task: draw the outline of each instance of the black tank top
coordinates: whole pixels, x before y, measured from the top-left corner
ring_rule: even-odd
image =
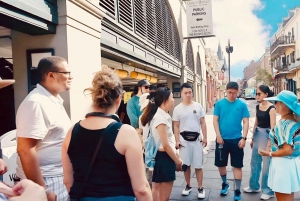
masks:
[[[114,123],[109,129],[89,130],[82,127],[79,122],[74,125],[68,150],[68,154],[72,164],[74,173],[73,172],[74,183],[70,190],[70,198],[74,199],[78,198],[79,194],[81,191],[88,168],[101,135],[104,135],[102,143],[92,169],[87,183],[82,197],[99,197],[97,198],[120,196],[134,196],[132,187],[126,164],[125,156],[120,154],[116,149],[114,145],[117,136],[122,123]]]
[[[270,117],[269,113],[272,108],[276,108],[272,105],[265,111],[263,111],[259,110],[259,105],[256,105],[256,115],[258,123],[257,126],[261,128],[270,128]]]

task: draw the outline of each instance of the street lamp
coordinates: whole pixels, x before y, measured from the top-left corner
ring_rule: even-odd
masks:
[[[230,53],[234,52],[233,51],[233,46],[230,46],[230,39],[228,39],[228,46],[226,46],[226,51],[228,54],[228,67],[229,79],[229,83],[230,81]]]

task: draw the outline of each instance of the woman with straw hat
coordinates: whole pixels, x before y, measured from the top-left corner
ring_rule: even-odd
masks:
[[[299,160],[300,152],[300,123],[298,117],[300,114],[300,104],[296,95],[288,90],[283,90],[275,97],[266,98],[263,100],[275,101],[276,111],[281,115],[281,119],[271,131],[269,136],[271,144],[271,152],[259,149],[259,153],[263,156],[270,156],[271,160],[269,170],[268,185],[276,194],[277,201],[294,201],[294,192],[300,191],[300,158]]]

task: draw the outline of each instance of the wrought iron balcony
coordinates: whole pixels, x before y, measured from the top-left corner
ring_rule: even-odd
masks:
[[[281,71],[288,70],[288,66],[286,62],[285,63],[283,62],[275,62],[277,63],[272,63],[272,67],[276,69],[277,70]]]
[[[287,48],[294,47],[295,45],[294,35],[290,35],[292,34],[290,33],[287,35],[282,35],[277,38],[276,39],[271,45],[270,50],[271,54],[277,54],[279,55],[283,53]]]

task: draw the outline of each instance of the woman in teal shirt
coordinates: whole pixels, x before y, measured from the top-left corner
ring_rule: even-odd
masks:
[[[289,91],[284,90],[279,93],[277,97],[272,97],[263,99],[266,100],[275,101],[276,111],[281,115],[281,119],[271,131],[269,136],[271,144],[271,150],[270,152],[262,150],[259,150],[259,153],[263,156],[271,156],[271,161],[269,171],[268,185],[276,194],[277,201],[294,201],[294,192],[300,191],[300,123],[297,116],[300,116],[300,105],[297,96],[293,93]]]

